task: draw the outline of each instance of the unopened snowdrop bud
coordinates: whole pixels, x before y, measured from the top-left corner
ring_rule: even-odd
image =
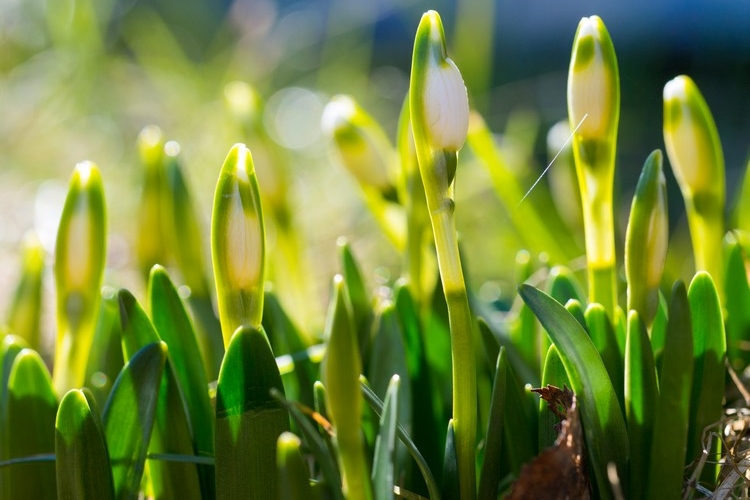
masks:
[[[101,176],[97,167],[92,162],[82,162],[77,165],[72,175],[57,234],[54,271],[57,299],[57,344],[55,354],[55,369],[54,376],[56,389],[60,395],[71,388],[83,385],[86,365],[97,319],[101,295],[100,291],[106,256],[106,222],[104,192]]]
[[[627,229],[625,244],[625,269],[628,286],[628,310],[637,310],[643,322],[650,324],[656,312],[658,301],[658,290],[661,280],[668,246],[668,220],[666,190],[666,182],[662,167],[663,159],[661,151],[657,150],[650,154],[645,163],[636,188]]]
[[[212,256],[217,292],[217,302],[224,340],[226,346],[235,330],[241,326],[260,327],[262,317],[265,257],[264,226],[258,184],[251,153],[243,144],[236,144],[230,151],[223,165],[215,192],[212,220],[211,241]]]
[[[388,171],[392,160],[393,150],[385,134],[374,119],[363,110],[351,96],[339,95],[333,97],[324,109],[321,120],[322,130],[332,141],[343,166],[349,171],[362,186],[374,188],[383,193],[391,193],[395,190]]]
[[[724,161],[718,133],[712,116],[707,104],[693,80],[686,76],[682,75],[673,79],[666,84],[663,91],[664,109],[664,140],[669,160],[684,197],[693,197],[696,193],[703,192],[724,193]]]
[[[447,57],[444,31],[439,14],[434,11],[428,11],[423,15],[416,34],[411,81],[411,85],[416,91],[412,93],[411,101],[412,111],[412,123],[416,140],[423,136],[434,150],[458,151],[462,146],[468,132],[469,108],[467,91],[462,77],[454,62]]]
[[[615,135],[618,122],[620,97],[619,74],[615,52],[610,36],[602,20],[597,15],[581,19],[575,37],[569,70],[568,89],[568,108],[571,127],[577,127],[577,136],[584,140],[607,140]]]

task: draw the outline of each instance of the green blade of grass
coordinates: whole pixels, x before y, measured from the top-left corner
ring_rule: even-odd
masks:
[[[160,342],[148,344],[134,354],[126,364],[115,382],[103,412],[103,423],[111,461],[116,499],[128,499],[137,497],[144,470],[147,452],[154,424],[163,370],[166,362],[167,350],[166,344]]]
[[[691,387],[693,383],[693,331],[687,293],[684,284],[680,282],[674,286],[669,308],[669,321],[666,333],[659,383],[659,397],[657,401],[654,422],[647,493],[645,498],[653,500],[669,498],[679,498],[682,490],[689,421]]]
[[[557,349],[553,343],[549,349],[545,361],[541,387],[545,388],[551,385],[560,388],[571,387],[570,381]],[[545,399],[540,398],[539,407],[539,452],[553,445],[558,437],[558,433],[555,429],[559,422],[559,418],[549,409],[549,405]]]
[[[588,333],[602,360],[606,369],[618,399],[620,403],[620,407],[624,409],[624,399],[623,392],[624,388],[623,365],[623,358],[619,349],[615,331],[613,324],[604,308],[601,304],[591,303],[585,312],[585,316]]]
[[[750,341],[750,288],[745,267],[744,251],[735,233],[730,232],[724,238],[725,272],[726,324],[728,357],[733,369],[740,372],[750,363],[750,351],[742,346]]]
[[[535,288],[522,283],[519,287],[519,294],[535,313],[559,351],[573,390],[580,403],[580,409],[590,463],[593,470],[599,495],[606,499],[612,498],[607,469],[609,463],[614,463],[617,469],[618,478],[627,478],[627,465],[629,454],[626,425],[615,391],[603,362],[594,344],[581,326],[565,308],[552,298]]]
[[[216,430],[215,445],[216,463],[215,468],[217,497],[224,499],[254,499],[261,500],[277,498],[278,474],[275,457],[278,436],[289,429],[289,414],[270,394],[271,388],[283,392],[283,386],[273,353],[264,332],[255,327],[240,327],[232,336],[219,375],[216,400]]]
[[[20,351],[13,360],[8,379],[6,406],[1,411],[7,411],[7,429],[2,432],[6,441],[9,458],[18,458],[53,453],[55,446],[54,423],[58,405],[50,375],[40,355],[28,348]],[[33,461],[26,463],[11,465],[6,478],[8,483],[4,485],[4,498],[51,500],[57,498],[56,488],[55,467],[54,463],[45,461]]]
[[[151,272],[149,283],[150,308],[154,326],[159,336],[169,347],[169,359],[178,383],[190,424],[194,451],[199,456],[214,456],[214,421],[202,359],[193,325],[182,301],[175,287],[165,269],[156,265]],[[212,498],[214,489],[213,467],[198,467],[202,491],[205,498]]]
[[[498,353],[492,393],[488,423],[484,441],[485,451],[478,484],[478,500],[495,500],[498,496],[498,489],[501,470],[501,457],[504,415],[506,408],[505,399],[507,374],[504,348],[501,347]]]
[[[694,335],[693,343],[694,351],[694,368],[687,456],[688,461],[698,459],[702,451],[702,437],[704,429],[718,421],[722,416],[722,401],[724,393],[726,371],[725,367],[726,345],[723,315],[718,292],[711,275],[701,270],[694,277],[688,290],[688,296]],[[719,470],[718,466],[704,468],[704,478],[715,481]],[[714,446],[718,447],[721,440],[714,440]]]
[[[638,313],[632,309],[628,315],[625,360],[625,409],[631,458],[629,476],[629,493],[632,498],[644,498],[650,467],[649,463],[650,459],[655,407],[658,399],[658,393],[654,361],[648,336]]]
[[[114,500],[114,486],[110,461],[102,423],[92,395],[87,389],[81,390],[74,389],[68,392],[63,398],[58,409],[55,428],[56,432],[55,447],[58,498],[82,499],[87,498],[102,500]]]
[[[383,411],[380,417],[380,425],[374,453],[372,470],[373,500],[389,500],[393,498],[393,494],[396,475],[396,457],[397,431],[399,408],[399,387],[400,379],[399,375],[394,375],[388,385],[384,402]]]

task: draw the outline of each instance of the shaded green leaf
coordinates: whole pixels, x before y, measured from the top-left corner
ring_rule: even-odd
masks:
[[[395,498],[393,492],[396,474],[396,462],[397,427],[400,402],[399,395],[400,376],[394,375],[389,383],[384,401],[383,411],[380,417],[380,425],[374,455],[372,469],[372,483],[374,492],[373,499],[378,500],[387,500]]]

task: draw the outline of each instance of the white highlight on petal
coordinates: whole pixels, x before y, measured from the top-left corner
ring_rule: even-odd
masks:
[[[323,132],[329,137],[333,137],[337,131],[345,127],[350,126],[352,119],[356,113],[356,105],[354,101],[351,97],[344,95],[335,95],[324,108],[321,119],[321,124]]]
[[[458,151],[465,141],[468,130],[469,114],[469,107],[467,91],[461,73],[451,59],[447,58],[443,61],[436,61],[429,65],[425,81],[424,97],[426,125],[428,133],[434,148]]]

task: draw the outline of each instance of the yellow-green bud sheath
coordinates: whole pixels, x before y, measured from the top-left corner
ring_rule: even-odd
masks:
[[[357,181],[361,187],[363,196],[371,212],[383,231],[398,250],[402,250],[405,245],[405,219],[402,207],[393,202],[398,202],[398,186],[396,167],[396,155],[390,142],[379,124],[349,96],[338,95],[333,97],[324,109],[321,120],[322,131],[330,139],[334,155],[342,165]]]
[[[662,167],[663,157],[660,150],[654,150],[647,159],[637,185],[626,233],[625,246],[625,269],[627,284],[627,311],[636,310],[645,325],[650,325],[655,315],[658,304],[658,291],[665,263],[668,243],[668,220],[666,190],[666,182]]]
[[[321,122],[323,133],[332,140],[343,165],[362,186],[368,186],[383,192],[394,189],[389,169],[393,162],[391,145],[380,127],[356,102],[352,97],[345,95],[335,95],[325,107],[322,114]]]
[[[231,148],[221,170],[215,193],[211,229],[211,250],[217,293],[217,301],[225,348],[236,329],[241,326],[260,327],[262,317],[265,269],[265,232],[258,184],[251,153],[243,144],[236,144]]]
[[[56,289],[57,335],[53,381],[58,394],[63,394],[72,388],[84,386],[86,366],[97,320],[101,296],[100,291],[106,257],[106,217],[104,191],[101,176],[97,167],[92,162],[82,162],[75,166],[64,206],[56,240],[54,272]]]
[[[664,140],[669,160],[685,201],[695,257],[696,269],[708,271],[716,283],[718,290],[723,291],[721,242],[724,234],[723,210],[725,199],[725,177],[723,153],[715,123],[707,104],[693,80],[686,76],[681,75],[668,82],[663,90],[664,108]]]
[[[336,275],[333,282],[333,295],[327,317],[324,334],[327,340],[327,348],[322,367],[322,376],[325,389],[325,401],[327,411],[334,428],[345,497],[350,500],[365,500],[373,498],[369,470],[365,458],[363,438],[361,433],[362,401],[359,384],[359,377],[362,372],[360,354],[349,301],[346,292],[346,286],[342,275]]]
[[[573,135],[573,150],[582,203],[589,282],[589,294],[592,301],[602,303],[612,319],[616,303],[616,290],[613,197],[612,193],[614,177],[616,143],[620,104],[619,72],[613,44],[604,23],[597,15],[580,20],[574,41],[569,71],[567,95],[569,118],[571,129],[576,129]]]
[[[161,130],[152,124],[143,128],[137,139],[137,148],[144,171],[142,189],[140,198],[135,248],[135,252],[144,282],[147,281],[151,269],[155,264],[168,265],[169,252],[173,245],[168,244],[169,216],[170,203],[168,197],[167,182],[164,169],[164,152],[165,139]]]
[[[446,300],[451,334],[453,410],[460,493],[461,500],[472,500],[476,494],[476,474],[475,470],[477,410],[476,365],[472,343],[474,322],[469,305],[460,258],[455,225],[453,185],[457,161],[457,150],[462,146],[468,131],[469,107],[467,93],[458,69],[447,57],[442,22],[437,12],[429,11],[422,16],[415,39],[411,73],[409,98],[412,128],[418,161],[434,235],[438,264]]]

